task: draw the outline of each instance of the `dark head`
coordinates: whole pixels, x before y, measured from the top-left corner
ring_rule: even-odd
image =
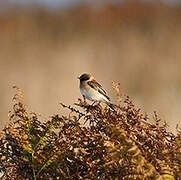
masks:
[[[85,81],[90,80],[91,76],[90,74],[85,74],[87,73],[83,74],[79,77],[77,78],[81,80],[79,81]]]

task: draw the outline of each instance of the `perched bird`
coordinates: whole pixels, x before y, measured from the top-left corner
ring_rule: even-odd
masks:
[[[80,91],[83,97],[89,100],[94,101],[103,102],[107,104],[113,111],[114,109],[114,105],[110,103],[110,99],[106,94],[105,90],[102,87],[94,78],[94,77],[89,74],[83,74],[78,78],[80,81]]]

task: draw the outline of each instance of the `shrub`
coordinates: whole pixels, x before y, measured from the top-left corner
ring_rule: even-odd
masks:
[[[18,92],[14,97],[14,102],[13,111],[9,113],[9,121],[2,131],[0,138],[0,157],[1,179],[44,179],[115,179],[136,179],[140,180],[147,179],[162,179],[177,180],[181,179],[181,131],[178,130],[176,135],[166,130],[167,125],[161,121],[155,112],[152,124],[148,119],[147,115],[143,115],[134,105],[128,96],[122,100],[118,85],[113,83],[113,87],[116,91],[118,96],[118,105],[115,105],[115,111],[111,111],[109,107],[104,107],[99,104],[91,105],[79,99],[77,103],[73,106],[68,106],[61,103],[62,108],[67,108],[71,113],[67,116],[59,114],[54,115],[48,120],[41,123],[39,115],[35,113],[29,113],[23,101],[23,91],[17,88]]]

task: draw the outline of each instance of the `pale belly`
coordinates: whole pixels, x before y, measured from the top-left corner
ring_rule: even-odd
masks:
[[[84,96],[86,97],[84,98],[94,101],[109,102],[109,101],[105,96],[98,92],[94,90],[85,91],[85,90],[80,89],[81,94]]]

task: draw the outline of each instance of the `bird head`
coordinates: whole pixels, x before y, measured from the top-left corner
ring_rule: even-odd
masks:
[[[93,77],[89,74],[83,73],[85,74],[83,74],[79,77],[77,78],[81,81],[86,81],[91,79],[89,78]]]

